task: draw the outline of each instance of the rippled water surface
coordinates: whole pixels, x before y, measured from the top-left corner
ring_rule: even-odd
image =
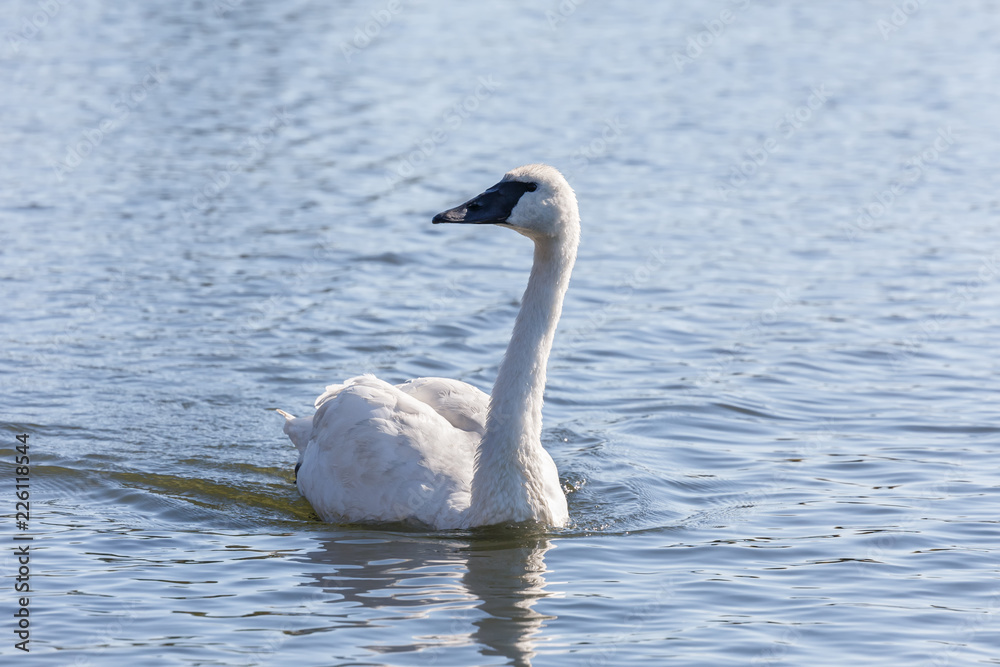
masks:
[[[492,3],[240,1],[109,3],[8,2],[0,61],[0,247],[3,531],[0,656],[46,665],[571,665],[944,665],[1000,663],[998,510],[1000,283],[998,204],[1000,9],[995,2],[941,3],[840,2]],[[543,438],[568,488],[572,526],[543,534],[512,530],[438,533],[321,524],[293,486],[294,453],[274,408],[307,415],[322,386],[369,370],[392,382],[423,375],[455,377],[490,390],[532,261],[529,242],[503,228],[432,227],[429,217],[480,192],[513,167],[534,160],[561,167],[579,194],[585,236],[550,363]],[[14,535],[31,535],[30,655],[15,649]],[[15,435],[30,435],[31,513],[27,532],[14,524]]]

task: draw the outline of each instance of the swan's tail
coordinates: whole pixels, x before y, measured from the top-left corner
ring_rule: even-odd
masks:
[[[298,418],[278,408],[277,412],[284,416],[286,420],[283,427],[283,431],[290,439],[299,451],[302,452],[308,443],[312,430],[312,417]]]

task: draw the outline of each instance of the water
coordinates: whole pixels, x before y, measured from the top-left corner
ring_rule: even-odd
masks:
[[[0,219],[4,516],[1,655],[30,664],[153,665],[490,665],[997,664],[1000,585],[997,531],[1000,261],[996,239],[1000,15],[994,2],[950,4],[832,3],[379,3],[147,2],[116,7],[80,0],[65,4],[12,3],[4,17]],[[369,370],[390,381],[437,374],[491,387],[527,275],[531,246],[505,229],[432,227],[430,216],[479,192],[511,167],[541,160],[561,167],[579,193],[585,236],[550,365],[543,437],[570,492],[571,527],[549,532],[423,533],[320,524],[292,485],[295,457],[274,407],[306,415],[323,385]],[[13,533],[31,535],[30,655],[14,649]],[[31,436],[31,518],[26,534],[13,524],[14,449],[19,432]]]

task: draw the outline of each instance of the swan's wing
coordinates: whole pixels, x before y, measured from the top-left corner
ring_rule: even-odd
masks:
[[[469,384],[453,379],[431,377],[411,380],[395,387],[399,390],[428,405],[456,428],[475,433],[481,438],[484,434],[489,401],[489,395]]]
[[[312,420],[312,427],[308,442],[301,454],[297,482],[300,491],[325,521],[392,521],[415,520],[440,528],[457,527],[463,510],[468,507],[474,454],[480,435],[456,428],[427,404],[372,376],[367,375],[349,380],[334,391],[328,390]]]
[[[335,384],[326,386],[324,392],[315,400],[314,407],[318,409],[323,403],[332,398],[339,392],[347,386],[351,384],[356,380],[363,378],[375,378],[370,373],[357,378],[353,378],[342,384]]]

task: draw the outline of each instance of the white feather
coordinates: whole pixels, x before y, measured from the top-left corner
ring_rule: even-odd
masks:
[[[501,225],[511,227],[535,241],[534,264],[510,341],[491,396],[464,382],[441,378],[420,378],[395,386],[366,374],[329,387],[317,400],[313,417],[296,418],[286,412],[284,430],[300,452],[296,485],[325,522],[381,522],[416,521],[442,530],[512,522],[532,521],[558,527],[568,520],[567,504],[553,459],[541,445],[541,414],[546,364],[579,242],[579,217],[575,195],[557,169],[543,165],[530,165],[508,172],[503,180],[533,183],[538,187],[521,195]]]

